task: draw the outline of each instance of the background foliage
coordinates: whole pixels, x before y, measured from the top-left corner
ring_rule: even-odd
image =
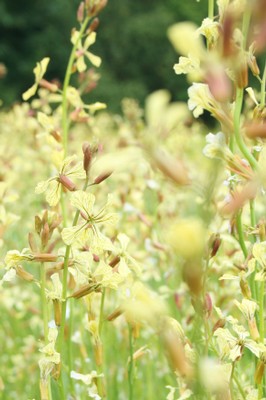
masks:
[[[206,0],[200,2],[177,0],[109,0],[109,4],[100,17],[101,25],[98,31],[97,43],[92,50],[103,58],[103,64],[100,69],[101,79],[95,95],[99,101],[107,102],[110,110],[118,111],[122,97],[135,97],[142,103],[146,95],[155,90],[164,88],[169,90],[175,100],[186,99],[186,81],[171,72],[172,66],[177,60],[177,56],[166,36],[166,30],[173,23],[184,20],[190,20],[200,23],[206,14],[207,6]],[[71,29],[75,23],[75,15],[79,0],[59,0],[55,1],[39,0],[29,0],[25,3],[18,0],[1,0],[0,5],[1,22],[0,31],[1,38],[0,47],[0,61],[6,65],[8,72],[6,76],[0,80],[0,97],[7,106],[15,101],[20,101],[22,92],[32,84],[32,70],[37,61],[46,56],[51,58],[47,77],[62,80],[66,63],[71,46],[69,38]]]

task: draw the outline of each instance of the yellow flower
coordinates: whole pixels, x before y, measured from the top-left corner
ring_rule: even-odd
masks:
[[[120,244],[120,249],[116,249],[116,253],[118,256],[120,260],[118,269],[120,274],[125,277],[129,275],[132,269],[136,274],[138,276],[140,276],[141,272],[141,268],[139,264],[137,262],[126,250],[130,241],[129,237],[126,235],[122,233],[120,233],[117,237],[118,240]]]
[[[85,173],[82,162],[77,163],[75,166],[71,166],[72,161],[77,157],[75,155],[66,158],[62,163],[59,171],[54,177],[47,179],[49,180],[39,182],[34,191],[38,194],[46,192],[46,200],[50,206],[54,206],[58,204],[61,195],[62,185],[71,191],[75,190],[75,186],[72,181],[72,178],[83,179],[85,178]]]
[[[27,91],[23,93],[22,97],[24,101],[26,101],[36,93],[38,86],[45,73],[47,69],[48,64],[50,60],[50,58],[46,57],[36,64],[36,66],[33,71],[35,76],[35,82]]]
[[[79,210],[84,222],[76,226],[63,229],[62,234],[63,241],[68,245],[71,245],[75,242],[84,242],[88,241],[90,251],[98,253],[104,250],[113,250],[114,247],[109,239],[99,231],[98,225],[111,224],[115,224],[117,218],[116,214],[107,212],[107,210],[110,206],[112,202],[112,197],[109,193],[106,205],[96,212],[93,211],[95,201],[95,197],[93,194],[82,191],[77,191],[71,195],[71,204]]]
[[[74,32],[71,38],[71,41],[74,45],[77,44],[77,48],[76,53],[77,61],[76,65],[79,72],[84,72],[87,68],[84,57],[85,55],[94,66],[99,67],[101,64],[101,58],[88,51],[88,48],[95,43],[96,39],[96,33],[94,32],[89,33],[89,34],[86,38],[83,45],[82,46],[82,41],[80,35],[78,31],[74,31]]]

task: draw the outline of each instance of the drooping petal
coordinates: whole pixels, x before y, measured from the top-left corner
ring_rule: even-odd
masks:
[[[73,243],[78,241],[83,234],[84,231],[87,224],[87,223],[84,224],[68,228],[64,228],[61,235],[62,235],[62,238],[65,244],[70,245],[74,244]]]

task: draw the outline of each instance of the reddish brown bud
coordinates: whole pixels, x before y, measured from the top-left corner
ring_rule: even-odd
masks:
[[[98,18],[94,18],[89,27],[89,33],[92,32],[96,31],[98,27],[100,22]]]
[[[221,240],[220,235],[218,232],[217,234],[213,234],[211,235],[209,243],[210,243],[210,258],[214,257],[217,253],[219,249],[221,244]]]
[[[212,300],[209,293],[206,293],[205,296],[205,302],[204,306],[206,314],[207,314],[207,318],[209,318],[211,314],[213,306],[212,304]]]
[[[73,293],[70,297],[72,297],[78,299],[83,297],[93,292],[98,290],[100,286],[99,284],[89,284],[82,286],[82,287]]]
[[[111,322],[112,321],[119,317],[121,314],[122,316],[123,311],[119,308],[117,309],[110,314],[107,318],[107,320]]]
[[[219,319],[215,324],[213,327],[212,331],[214,332],[219,328],[223,328],[225,326],[226,322],[226,320],[224,319]]]
[[[60,143],[62,140],[62,138],[60,132],[56,130],[54,130],[50,132],[51,136],[58,142]]]
[[[39,216],[35,216],[35,232],[39,235],[40,235],[42,228],[42,221]]]
[[[244,88],[248,86],[248,72],[247,63],[242,61],[242,62],[239,67],[236,71],[236,83],[239,89],[240,88]]]
[[[119,263],[120,259],[120,257],[119,256],[115,256],[117,257],[113,258],[109,264],[109,266],[111,266],[113,268]]]
[[[94,184],[99,184],[108,178],[112,173],[112,171],[110,172],[106,172],[101,174],[94,180]]]
[[[59,179],[59,181],[67,190],[71,191],[75,191],[76,189],[76,185],[65,175],[60,175],[58,181]]]

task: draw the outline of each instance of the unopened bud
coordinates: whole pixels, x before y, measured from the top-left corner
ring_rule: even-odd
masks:
[[[37,246],[34,236],[35,235],[31,232],[29,232],[28,237],[28,241],[30,248],[33,252],[36,252],[37,250]]]
[[[71,191],[75,191],[76,189],[76,185],[65,175],[60,174],[59,179],[58,179],[61,184],[68,190]]]
[[[38,84],[42,87],[54,93],[57,92],[58,88],[59,87],[55,84],[48,81],[44,79],[41,79],[40,83]]]
[[[254,379],[256,384],[259,385],[261,382],[264,375],[265,364],[264,363],[262,360],[259,360],[255,371]]]
[[[35,216],[35,232],[39,235],[40,235],[42,228],[42,221],[39,216]]]
[[[207,318],[209,318],[212,312],[213,304],[212,306],[212,301],[211,297],[209,293],[206,293],[205,295],[205,299],[204,308],[207,315]]]
[[[58,256],[54,254],[46,253],[37,253],[33,255],[33,260],[37,262],[55,262],[57,260]]]
[[[59,143],[63,140],[62,139],[60,132],[57,130],[52,130],[50,133],[53,138]]]
[[[248,58],[248,65],[251,71],[254,76],[259,76],[260,74],[260,70],[257,63],[256,57],[254,55],[250,55]]]
[[[217,329],[221,328],[225,328],[224,327],[226,323],[226,320],[224,319],[219,319],[214,325],[212,330],[214,333]]]
[[[89,284],[82,286],[82,287],[73,293],[70,297],[78,299],[83,297],[95,291],[97,291],[98,288],[99,290],[100,285],[98,284]]]
[[[96,31],[99,25],[99,21],[100,22],[98,18],[94,18],[89,27],[89,33]]]
[[[241,279],[240,282],[240,286],[242,295],[247,299],[251,299],[251,291],[247,281],[243,279]]]
[[[81,23],[83,21],[84,17],[84,9],[85,5],[83,1],[82,1],[79,6],[77,12],[77,21]]]
[[[107,318],[107,320],[111,322],[112,321],[119,317],[121,314],[122,316],[123,311],[119,308],[117,309],[110,314],[109,315]]]
[[[259,334],[255,318],[251,318],[253,319],[249,319],[248,322],[251,337],[254,341],[258,341],[260,338],[260,334]]]
[[[245,126],[245,131],[246,135],[250,138],[258,138],[256,137],[262,138],[266,138],[266,123],[252,123]]]
[[[21,278],[26,281],[30,282],[34,280],[34,276],[25,270],[20,266],[16,266],[16,274]]]
[[[119,263],[120,259],[120,258],[121,257],[117,256],[115,257],[110,261],[109,265],[113,268]]]
[[[83,167],[87,175],[88,175],[89,170],[91,165],[92,157],[92,150],[90,144],[87,142],[85,142],[82,147],[83,152],[84,156],[83,161]]]
[[[50,232],[48,222],[45,222],[45,223],[42,230],[41,235],[41,241],[43,249],[47,244],[49,240],[49,236]]]
[[[239,89],[240,88],[244,88],[248,86],[248,70],[246,62],[242,62],[236,72],[236,83]]]
[[[221,240],[220,235],[219,233],[215,234],[212,234],[209,241],[210,249],[210,258],[214,257],[217,253],[219,249],[221,244]]]
[[[94,184],[99,184],[108,178],[112,173],[112,171],[110,172],[108,172],[100,174],[94,181]]]
[[[61,325],[61,303],[58,299],[54,299],[56,300],[53,300],[54,312],[54,318],[56,326],[60,327]]]

